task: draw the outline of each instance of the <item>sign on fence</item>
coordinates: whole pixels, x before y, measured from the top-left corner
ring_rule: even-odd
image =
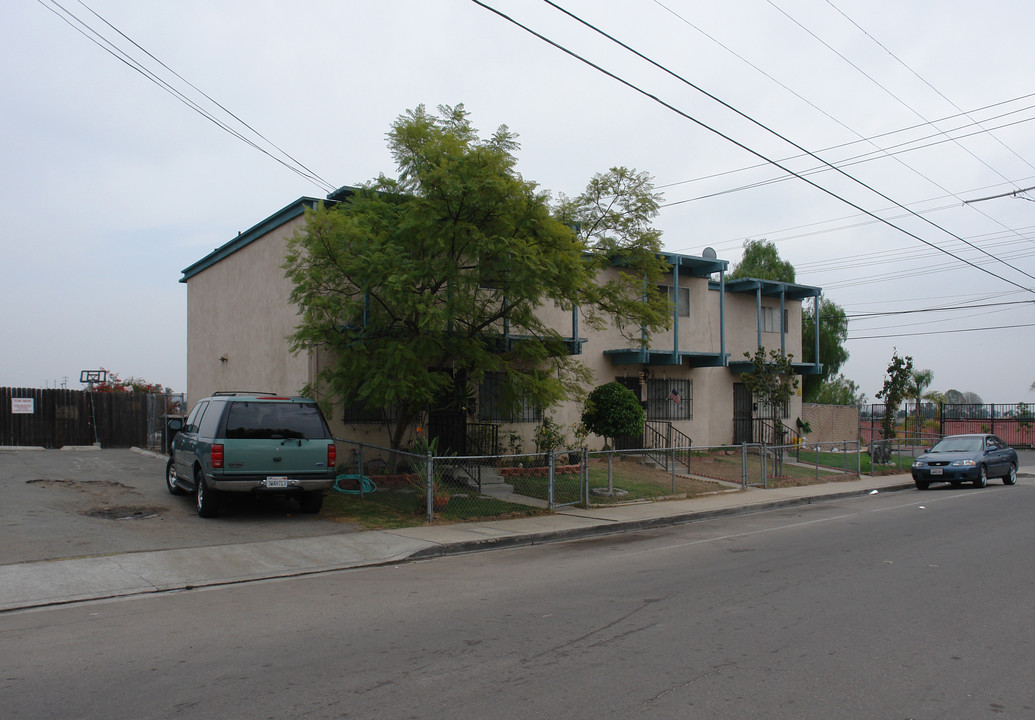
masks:
[[[11,398],[11,414],[34,414],[34,398]]]

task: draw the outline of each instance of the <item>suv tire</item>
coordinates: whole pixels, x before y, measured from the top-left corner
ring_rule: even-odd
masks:
[[[216,491],[208,488],[203,472],[199,469],[195,469],[196,497],[196,505],[198,515],[203,518],[212,518],[218,516],[219,506],[218,508],[219,499]]]
[[[324,496],[322,492],[316,491],[311,492],[303,492],[299,498],[300,511],[307,514],[316,514],[321,510]]]
[[[176,484],[176,475],[174,462],[172,458],[170,458],[167,463],[166,472],[166,483],[169,494],[181,496],[187,494],[186,490]]]

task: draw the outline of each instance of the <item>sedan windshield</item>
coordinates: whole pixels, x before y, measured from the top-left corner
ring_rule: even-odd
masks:
[[[950,437],[942,440],[935,445],[930,452],[934,453],[947,452],[979,452],[982,448],[982,439],[978,437]]]

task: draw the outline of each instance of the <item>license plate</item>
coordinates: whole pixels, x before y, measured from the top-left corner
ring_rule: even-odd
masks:
[[[266,477],[266,487],[271,488],[284,488],[288,487],[288,477]]]
[[[939,468],[935,467],[937,468],[931,468],[931,475],[942,475],[943,473],[943,468]]]

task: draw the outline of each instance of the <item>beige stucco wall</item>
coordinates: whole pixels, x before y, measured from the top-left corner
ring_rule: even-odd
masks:
[[[807,439],[812,442],[830,442],[857,441],[860,434],[860,415],[858,406],[848,405],[835,405],[811,403],[804,403],[802,419],[810,424],[811,432],[807,435]]]
[[[291,287],[282,269],[289,239],[305,219],[299,216],[188,279],[188,391],[190,404],[217,390],[257,390],[296,395],[316,374],[322,355],[291,354],[286,337],[294,330],[298,315],[288,299]],[[673,427],[691,437],[695,446],[729,445],[733,438],[733,387],[739,378],[724,367],[692,367],[651,365],[650,378],[692,379],[693,419],[673,422]],[[680,351],[719,353],[721,349],[720,292],[710,289],[708,279],[684,274],[679,285],[690,290],[690,316],[679,318],[678,339],[674,328],[654,334],[649,347],[670,352],[678,340]],[[586,390],[618,378],[638,378],[643,365],[615,365],[605,351],[638,347],[639,328],[627,328],[628,339],[613,325],[595,330],[580,316],[577,334],[587,339],[577,359],[594,374]],[[743,361],[745,352],[753,353],[758,341],[755,294],[725,293],[725,350],[733,362]],[[335,405],[328,394],[321,393],[334,435],[376,445],[388,445],[389,429],[379,424],[344,424],[341,403]],[[787,300],[789,330],[784,339],[786,350],[801,360],[801,301]],[[583,403],[572,400],[545,413],[568,431],[579,421]],[[565,336],[571,335],[572,313],[550,303],[541,308],[543,318]],[[534,422],[501,425],[501,440],[512,430],[524,437],[526,450],[534,449]],[[791,400],[788,422],[792,427],[801,413],[800,394]],[[780,333],[762,333],[762,344],[769,348],[780,348]],[[780,307],[779,298],[762,297],[763,306]],[[591,437],[591,447],[599,447],[603,440]],[[671,274],[664,282],[673,284]]]
[[[288,300],[291,285],[281,268],[285,258],[288,240],[303,220],[300,216],[188,279],[188,401],[190,405],[215,391],[254,390],[296,395],[310,379],[308,354],[292,355],[286,338],[296,325],[296,309]]]

